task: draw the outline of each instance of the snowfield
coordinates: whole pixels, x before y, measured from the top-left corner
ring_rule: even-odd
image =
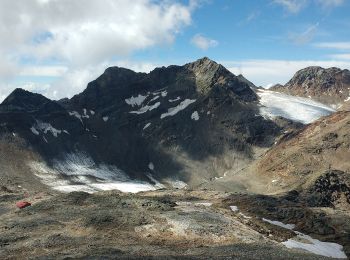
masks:
[[[288,248],[292,248],[301,249],[312,253],[318,255],[320,255],[332,258],[343,259],[347,259],[347,257],[343,250],[343,246],[337,243],[325,242],[315,239],[310,236],[297,231],[293,231],[297,236],[289,239],[281,243]],[[269,223],[289,230],[293,230],[296,226],[293,224],[284,224],[284,223],[263,218],[262,220]]]
[[[272,91],[266,90],[258,90],[257,94],[260,98],[260,104],[262,105],[260,109],[260,114],[265,117],[270,118],[274,117],[279,116],[306,124],[308,124],[318,119],[323,116],[328,115],[336,111],[334,109],[321,103],[316,102],[306,98],[292,96]]]
[[[159,187],[148,182],[132,180],[121,170],[114,166],[106,165],[96,165],[92,159],[86,155],[81,153],[76,154],[68,154],[64,161],[56,161],[52,168],[43,163],[35,162],[30,163],[30,167],[41,180],[45,184],[58,191],[66,193],[74,191],[82,191],[90,193],[106,190],[118,190],[124,192],[128,192],[135,193],[143,191],[155,190]]]

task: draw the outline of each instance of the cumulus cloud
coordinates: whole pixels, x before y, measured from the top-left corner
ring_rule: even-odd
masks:
[[[90,68],[116,60],[125,60],[131,53],[158,45],[171,44],[179,32],[185,27],[191,24],[191,15],[194,9],[199,7],[204,1],[200,0],[190,0],[188,5],[175,1],[162,0],[158,1],[148,0],[73,0],[2,0],[0,11],[0,55],[2,59],[0,63],[0,80],[4,86],[9,78],[22,75],[41,76],[59,76],[68,77],[76,71],[81,72],[85,69],[91,72]],[[21,63],[22,59],[31,60],[33,64],[52,64],[52,60],[64,65],[60,68],[56,66],[49,68],[49,66],[25,68]]]
[[[218,41],[217,41],[213,39],[208,38],[200,34],[196,34],[191,40],[191,43],[198,48],[203,49],[201,50],[206,50],[212,47],[216,47],[218,45]]]
[[[237,75],[242,74],[248,79],[258,86],[270,86],[279,83],[284,84],[294,75],[296,71],[305,68],[309,66],[320,66],[325,68],[334,67],[338,67],[344,69],[350,69],[350,61],[340,61],[335,60],[331,61],[303,60],[292,61],[276,60],[247,60],[245,61],[227,61],[222,62],[230,71]]]

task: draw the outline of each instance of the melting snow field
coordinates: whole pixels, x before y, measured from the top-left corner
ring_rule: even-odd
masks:
[[[343,251],[343,246],[340,245],[335,243],[323,242],[306,235],[299,232],[294,232],[297,234],[297,238],[301,240],[302,241],[298,241],[293,238],[281,243],[284,245],[288,248],[297,248],[306,250],[315,254],[333,258],[336,258],[347,259],[347,257]]]
[[[36,176],[40,178],[43,183],[61,192],[84,191],[90,193],[106,190],[113,190],[115,189],[124,192],[128,192],[135,193],[143,191],[156,190],[157,186],[146,182],[130,180],[123,171],[114,166],[102,165],[97,165],[87,156],[83,154],[68,154],[64,161],[55,161],[53,168],[48,167],[45,163],[33,162],[29,165],[34,171]]]
[[[293,231],[297,236],[290,239],[281,243],[288,248],[293,248],[302,249],[318,255],[334,258],[343,259],[347,259],[346,255],[343,251],[343,246],[335,243],[325,242],[316,239],[297,231]],[[267,222],[274,225],[287,229],[292,230],[295,228],[295,224],[285,224],[281,222],[277,221],[270,220],[263,218],[263,221]]]
[[[160,118],[162,119],[169,116],[173,116],[177,114],[179,111],[183,110],[191,104],[197,101],[194,99],[195,100],[188,99],[183,100],[180,104],[175,107],[169,108],[167,113],[163,113]]]
[[[272,91],[266,90],[259,90],[257,93],[260,98],[260,102],[262,106],[260,109],[260,113],[265,117],[274,117],[279,116],[296,121],[306,124],[310,123],[314,121],[323,116],[328,115],[335,111],[334,109],[325,105],[311,100],[306,98],[292,96]]]

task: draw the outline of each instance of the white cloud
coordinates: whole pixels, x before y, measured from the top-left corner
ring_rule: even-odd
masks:
[[[278,4],[284,7],[288,12],[293,13],[298,13],[307,3],[307,1],[305,0],[274,0],[273,3]]]
[[[64,66],[30,66],[26,65],[28,66],[23,66],[20,70],[19,75],[22,76],[27,76],[34,77],[32,76],[47,77],[59,77],[63,75],[68,69],[68,67]]]
[[[93,68],[99,68],[101,64],[111,64],[116,60],[125,60],[130,53],[159,45],[171,44],[179,32],[185,27],[191,24],[191,18],[192,12],[207,0],[190,0],[188,5],[183,4],[178,0],[161,0],[157,1],[149,0],[73,0],[1,0],[0,7],[0,62],[0,75],[1,93],[7,92],[15,86],[9,83],[14,78],[24,76],[41,77],[39,76],[62,77],[61,82],[68,82],[72,85],[66,85],[66,89],[54,87],[61,81],[51,83],[53,89],[49,96],[61,96],[67,93],[75,93],[86,86],[86,78],[93,79],[91,75],[97,75]],[[19,61],[24,59],[32,61],[25,68]],[[50,66],[52,60],[58,61],[63,66]],[[30,64],[49,64],[44,66]]]
[[[191,43],[198,48],[203,49],[201,50],[206,50],[212,47],[216,47],[218,45],[218,41],[205,37],[204,36],[200,34],[196,34],[191,40]]]
[[[47,1],[29,0],[2,0],[0,14],[0,23],[5,26],[0,26],[0,34],[1,38],[0,49],[8,51],[20,52],[25,55],[43,58],[53,57],[67,61],[77,65],[88,65],[110,59],[115,56],[127,55],[134,51],[165,43],[171,43],[181,28],[191,23],[191,11],[197,2],[191,2],[191,6],[187,6],[171,1],[164,1],[156,2],[149,0],[136,0],[132,1],[122,0],[74,0]]]
[[[246,61],[227,61],[222,62],[230,71],[237,75],[242,74],[248,79],[258,86],[266,86],[279,83],[284,84],[299,70],[305,68],[309,66],[320,66],[325,68],[334,67],[338,67],[344,69],[350,69],[350,61],[327,61],[305,60],[295,61],[273,60],[248,60]]]
[[[350,42],[320,42],[322,43],[318,43],[314,44],[314,46],[320,48],[324,48],[340,50],[350,50]]]

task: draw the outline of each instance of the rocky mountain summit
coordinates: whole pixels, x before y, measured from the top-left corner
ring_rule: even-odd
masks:
[[[283,85],[278,84],[270,88],[270,90],[277,91],[296,96],[307,97],[336,108],[340,107],[345,101],[350,100],[350,70],[343,70],[334,67],[326,69],[314,66],[316,67],[308,67],[297,72],[289,82],[283,86]]]
[[[274,139],[287,124],[278,124],[260,115],[258,97],[249,84],[233,74],[221,65],[207,58],[204,58],[182,66],[173,66],[157,68],[149,73],[137,73],[127,69],[116,67],[108,68],[100,77],[88,84],[86,90],[70,99],[52,101],[40,95],[17,89],[0,105],[0,131],[2,135],[13,135],[24,140],[30,148],[42,157],[48,168],[42,172],[41,176],[53,177],[51,170],[58,172],[55,176],[65,176],[65,184],[69,180],[82,190],[93,190],[92,185],[86,186],[86,178],[93,182],[95,188],[101,186],[110,175],[117,175],[116,180],[130,178],[155,184],[155,180],[174,185],[192,184],[197,185],[206,180],[223,175],[226,170],[234,167],[241,168],[253,161],[257,150],[264,149],[272,144]],[[51,182],[54,187],[60,189],[60,185]],[[86,172],[78,171],[76,165]],[[102,171],[107,176],[100,176]],[[62,190],[68,185],[63,185]]]

